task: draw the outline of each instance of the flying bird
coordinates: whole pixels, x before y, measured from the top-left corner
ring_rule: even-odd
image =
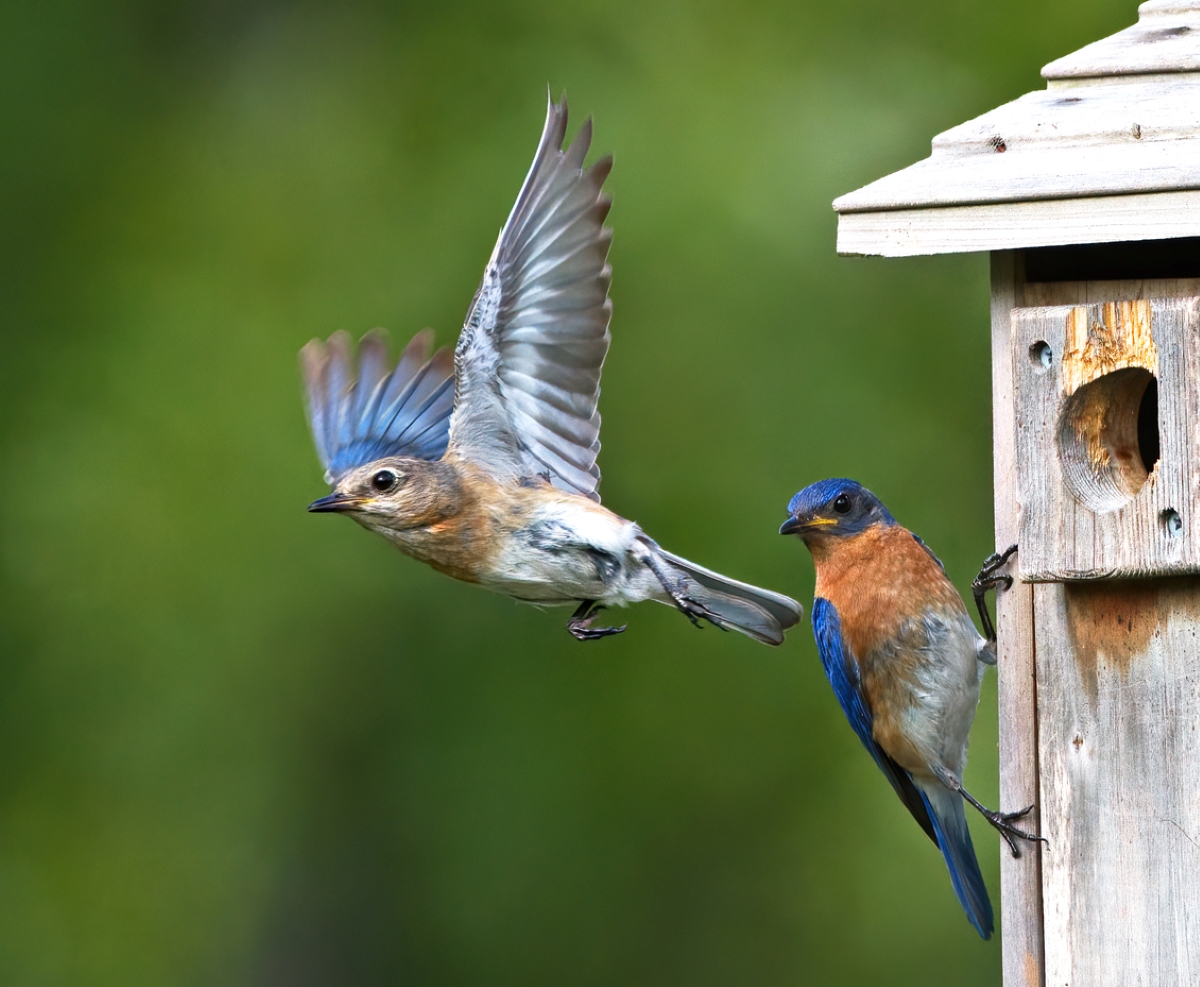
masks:
[[[454,578],[536,605],[576,605],[566,627],[577,639],[590,640],[621,632],[625,627],[593,625],[599,610],[649,599],[673,605],[697,625],[702,620],[776,646],[803,615],[799,604],[785,596],[727,578],[663,550],[639,526],[600,505],[598,396],[602,365],[610,342],[608,198],[601,192],[612,158],[583,167],[592,136],[590,119],[565,150],[566,98],[551,103],[533,163],[485,269],[451,360],[446,350],[430,356],[430,333],[414,336],[393,368],[388,362],[386,338],[378,331],[367,334],[356,349],[345,332],[308,343],[300,353],[310,426],[332,493],[309,505],[309,511],[345,513],[407,554]]]
[[[988,810],[962,787],[968,737],[977,706],[985,667],[996,663],[996,635],[983,598],[987,588],[1011,584],[1011,577],[998,573],[1017,548],[990,557],[972,586],[987,638],[977,633],[961,597],[947,577],[941,563],[920,538],[897,523],[877,497],[853,480],[832,478],[808,486],[792,498],[780,534],[799,536],[810,550],[816,569],[816,590],[811,619],[821,661],[838,700],[852,728],[911,814],[942,852],[957,897],[978,934],[987,940],[993,932],[993,911],[968,830],[963,800],[978,809],[1006,840],[1014,856],[1019,856],[1017,840],[1040,840],[1012,825],[1034,807],[1013,814]]]

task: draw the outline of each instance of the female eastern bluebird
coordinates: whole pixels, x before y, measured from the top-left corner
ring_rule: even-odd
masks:
[[[408,554],[452,576],[536,605],[579,604],[566,626],[581,641],[618,633],[626,628],[590,626],[600,608],[650,599],[673,604],[699,627],[699,618],[776,646],[803,615],[801,606],[787,597],[724,577],[664,551],[636,525],[599,505],[599,379],[608,344],[610,266],[605,262],[612,232],[603,226],[611,202],[601,192],[612,158],[582,168],[591,138],[590,120],[565,151],[566,98],[551,103],[536,157],[486,268],[451,361],[443,350],[428,360],[429,336],[421,333],[410,342],[394,370],[388,367],[385,340],[379,332],[368,334],[359,346],[357,375],[350,338],[343,333],[309,343],[301,353],[311,429],[333,493],[312,503],[309,511],[346,513]]]
[[[830,479],[810,485],[792,497],[780,534],[797,534],[811,551],[817,573],[812,624],[824,670],[852,727],[909,811],[943,853],[956,895],[973,926],[985,940],[993,933],[993,913],[966,822],[963,800],[970,802],[1003,835],[1015,857],[1020,855],[1015,839],[1040,839],[1011,825],[1032,810],[1002,814],[986,809],[962,787],[968,736],[978,702],[985,665],[995,664],[995,635],[983,598],[985,590],[999,584],[1011,585],[1011,577],[995,574],[1017,548],[990,557],[973,586],[988,638],[978,635],[960,595],[947,578],[939,560],[917,536],[898,524],[875,495],[850,479]]]

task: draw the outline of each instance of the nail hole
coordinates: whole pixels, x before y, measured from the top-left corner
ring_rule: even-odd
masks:
[[[1182,519],[1178,512],[1172,508],[1168,508],[1160,513],[1160,520],[1168,537],[1174,539],[1182,537],[1183,531],[1183,526]]]
[[[1072,494],[1087,507],[1099,513],[1116,510],[1128,503],[1137,495],[1159,458],[1157,383],[1153,374],[1143,368],[1123,368],[1083,385],[1065,403],[1058,429],[1058,446],[1065,482]]]
[[[1040,340],[1032,344],[1029,350],[1029,357],[1037,373],[1043,373],[1051,367],[1053,362],[1053,352],[1049,344],[1044,341]]]

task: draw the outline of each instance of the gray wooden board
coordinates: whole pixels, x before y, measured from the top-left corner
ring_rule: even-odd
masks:
[[[835,200],[834,209],[840,213],[1163,191],[1200,187],[1200,72],[1147,81],[1136,78],[1119,84],[1078,85],[1068,91],[1036,90],[934,137],[931,156]]]
[[[1022,521],[1018,572],[1026,580],[1047,581],[1200,573],[1200,489],[1196,486],[1200,471],[1200,349],[1200,298],[1122,302],[1125,330],[1119,313],[1113,330],[1112,305],[1017,308],[1013,314],[1013,363],[1016,400],[1018,487]],[[1091,505],[1067,481],[1071,458],[1062,440],[1060,424],[1069,397],[1092,379],[1128,367],[1145,367],[1157,375],[1160,458],[1138,493],[1120,507]],[[1130,310],[1135,311],[1148,308],[1154,352],[1147,356],[1128,327]],[[1031,347],[1044,341],[1053,352],[1053,364],[1046,370],[1030,357]],[[1080,351],[1079,339],[1068,345],[1073,325],[1075,337],[1087,326],[1087,357],[1072,362],[1067,357]],[[1172,530],[1167,521],[1170,510],[1182,520],[1182,531]],[[1094,458],[1105,461],[1109,451],[1101,448]]]
[[[1195,0],[1150,0],[1140,5],[1138,23],[1109,37],[1093,43],[1044,67],[1041,75],[1049,80],[1099,76],[1191,71],[1200,71],[1200,41],[1196,29],[1200,16],[1200,3]]]
[[[1167,239],[1200,235],[1200,190],[1192,190],[1050,200],[841,213],[838,220],[837,251],[844,255],[906,256],[1000,250],[1053,245]]]
[[[1200,579],[1184,578],[1077,584],[1043,584],[1035,586],[1038,728],[1043,832],[1050,841],[1042,856],[1046,983],[1055,987],[1161,987],[1200,984],[1200,626]]]
[[[1000,739],[1000,801],[1005,810],[1020,809],[1039,800],[1037,752],[1036,687],[1033,632],[1033,591],[1031,585],[1019,582],[996,596],[999,648],[997,668]],[[1018,286],[1015,253],[998,251],[991,257],[995,523],[997,548],[1002,549],[1019,540],[1016,482],[1016,466],[1011,321]],[[1001,855],[1001,919],[1003,979],[1006,987],[1040,987],[1044,984],[1040,849],[1034,844],[1015,859],[1004,849]],[[1026,827],[1039,832],[1040,806],[1024,822]]]

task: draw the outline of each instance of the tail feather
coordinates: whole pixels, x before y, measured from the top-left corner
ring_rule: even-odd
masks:
[[[660,549],[661,557],[687,579],[689,596],[714,614],[718,625],[739,631],[765,644],[778,645],[784,641],[784,631],[798,623],[804,614],[800,604],[786,596],[728,578]]]
[[[953,888],[969,920],[983,939],[989,939],[993,932],[993,912],[984,880],[979,867],[968,827],[962,798],[956,793],[939,785],[926,787],[918,785],[932,821],[938,845],[942,852],[949,871]]]

